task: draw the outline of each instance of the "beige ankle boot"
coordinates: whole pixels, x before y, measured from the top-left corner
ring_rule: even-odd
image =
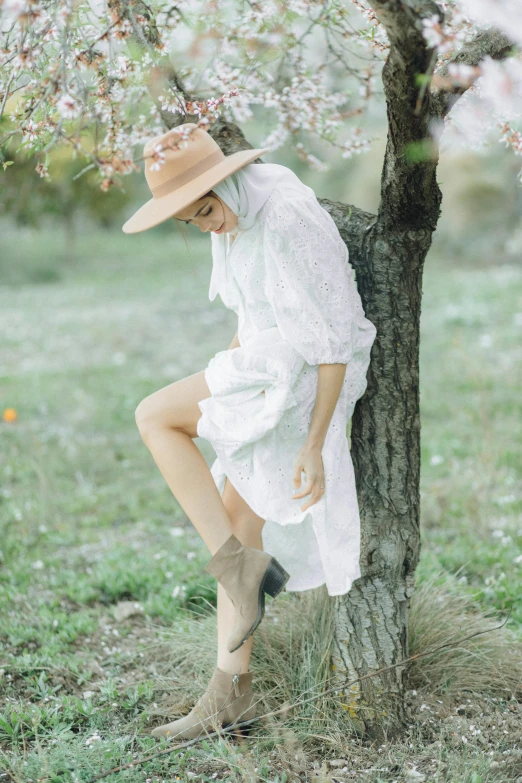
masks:
[[[265,592],[275,598],[283,589],[290,576],[275,558],[262,550],[242,545],[233,533],[211,559],[205,568],[207,572],[215,577],[224,588],[229,598],[236,609],[236,621],[227,645],[229,653],[235,651],[250,637],[263,618],[265,609]]]
[[[234,729],[245,734],[250,730],[250,726],[242,727],[242,724],[256,716],[256,708],[252,686],[252,671],[241,674],[230,674],[216,667],[205,692],[199,698],[192,709],[187,715],[167,724],[156,727],[150,734],[155,737],[166,737],[179,740],[196,738],[209,732],[218,731],[222,728]]]

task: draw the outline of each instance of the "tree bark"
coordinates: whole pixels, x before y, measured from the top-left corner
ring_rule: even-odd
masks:
[[[343,683],[397,663],[408,656],[408,614],[409,600],[414,590],[414,577],[420,554],[420,491],[419,335],[423,262],[431,242],[431,228],[393,228],[388,222],[322,199],[321,204],[333,217],[348,247],[365,313],[378,329],[367,377],[367,390],[355,407],[351,430],[351,447],[361,519],[361,578],[355,581],[349,593],[335,598],[335,631],[332,649],[332,687],[339,686],[340,701],[355,732],[381,739],[401,734],[405,724],[403,697],[407,667],[401,665],[345,689]]]

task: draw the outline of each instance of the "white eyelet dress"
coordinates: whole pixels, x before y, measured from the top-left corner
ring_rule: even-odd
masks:
[[[217,352],[204,371],[211,396],[198,402],[201,412],[197,435],[209,441],[217,455],[210,470],[221,495],[227,478],[256,514],[266,520],[262,532],[263,546],[290,574],[286,590],[300,591],[326,584],[329,595],[344,595],[360,575],[360,520],[353,467],[346,429],[357,400],[364,394],[372,344],[377,328],[365,317],[345,245],[332,218],[318,202],[314,193],[292,173],[276,186],[249,229],[240,230],[224,254],[218,235],[211,234],[213,265],[209,297],[212,301],[218,292],[225,306],[237,312],[239,347]],[[324,493],[319,501],[304,511],[300,510],[311,496],[294,499],[293,471],[297,455],[307,436],[317,393],[318,365],[324,363],[347,363],[346,376],[321,450],[325,474]],[[303,472],[300,492],[307,482]]]

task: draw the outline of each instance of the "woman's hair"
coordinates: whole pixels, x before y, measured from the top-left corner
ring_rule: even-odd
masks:
[[[211,190],[199,197],[198,201],[203,198],[209,197],[210,196],[217,197],[213,190]],[[177,218],[173,214],[172,219],[175,220],[177,224],[185,222]]]
[[[184,227],[184,221],[175,217],[175,215],[172,215],[172,219],[179,230],[183,238],[187,251],[189,257],[190,259],[190,252]],[[213,190],[211,190],[199,198],[205,198],[209,196],[217,197]]]

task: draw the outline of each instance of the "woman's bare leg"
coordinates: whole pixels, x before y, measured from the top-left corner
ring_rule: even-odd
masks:
[[[205,459],[193,440],[197,435],[197,423],[201,415],[197,401],[211,396],[204,375],[203,370],[153,393],[140,402],[135,411],[136,422],[143,440],[147,446],[173,494],[202,538],[213,556],[233,532],[231,521]]]
[[[217,488],[205,459],[193,441],[197,434],[197,423],[201,415],[197,401],[211,396],[202,371],[156,391],[141,401],[136,410],[136,422],[141,435],[173,494],[213,555],[233,532],[244,545],[263,549],[261,533],[265,520],[256,515],[227,479],[222,498]],[[217,599],[218,667],[230,673],[242,673],[248,671],[253,641],[253,635],[236,651],[228,653],[227,642],[235,621],[235,608],[218,581]]]
[[[222,586],[218,582],[217,602],[218,647],[217,666],[224,671],[231,673],[244,673],[248,671],[253,643],[254,635],[250,636],[248,640],[232,653],[228,652],[227,642],[235,622],[235,609]],[[263,550],[262,537],[262,530],[265,520],[256,515],[235,489],[227,478],[223,492],[223,501],[231,519],[234,533],[243,544]]]

